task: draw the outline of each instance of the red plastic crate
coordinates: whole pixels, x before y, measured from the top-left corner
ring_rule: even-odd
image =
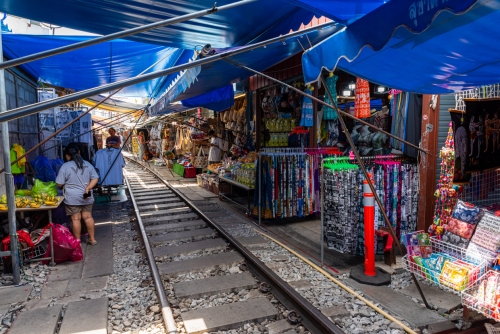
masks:
[[[196,168],[192,167],[185,167],[184,170],[184,178],[196,178]]]

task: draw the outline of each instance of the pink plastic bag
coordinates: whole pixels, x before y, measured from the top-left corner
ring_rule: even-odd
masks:
[[[68,260],[73,262],[77,262],[83,260],[83,253],[81,248],[80,241],[73,236],[69,229],[62,225],[53,224],[53,230],[54,256],[54,261],[59,264]],[[49,246],[45,255],[45,257],[50,257],[50,242]]]

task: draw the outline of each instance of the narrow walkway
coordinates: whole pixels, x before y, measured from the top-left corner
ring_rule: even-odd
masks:
[[[107,204],[94,206],[94,216],[96,224],[96,238],[99,243],[95,246],[89,246],[83,242],[81,246],[84,254],[83,262],[67,262],[57,265],[51,271],[45,283],[41,288],[40,298],[30,300],[25,306],[27,311],[20,313],[13,323],[9,333],[16,334],[36,333],[41,334],[53,334],[58,330],[60,334],[65,334],[81,332],[91,332],[97,334],[104,334],[108,332],[108,298],[103,296],[108,282],[108,276],[114,273],[111,214]],[[0,289],[0,313],[4,308],[8,308],[14,303],[22,303],[27,301],[32,285],[20,286],[22,287]],[[62,322],[60,320],[64,314]]]

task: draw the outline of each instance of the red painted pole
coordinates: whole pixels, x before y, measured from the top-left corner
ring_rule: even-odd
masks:
[[[364,233],[365,255],[365,276],[376,276],[375,259],[375,251],[374,247],[375,234],[374,227],[375,201],[374,196],[368,183],[369,182],[374,182],[370,180],[363,180],[364,198]]]

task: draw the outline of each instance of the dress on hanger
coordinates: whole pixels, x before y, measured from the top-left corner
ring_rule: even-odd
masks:
[[[326,86],[332,95],[333,101],[330,101],[329,95],[327,94],[325,95],[325,99],[324,101],[328,104],[338,106],[337,103],[337,94],[336,83],[338,79],[338,76],[334,75],[331,77],[326,78]],[[338,117],[337,113],[334,109],[325,106],[324,108],[324,112],[323,116],[324,120],[336,120]]]

